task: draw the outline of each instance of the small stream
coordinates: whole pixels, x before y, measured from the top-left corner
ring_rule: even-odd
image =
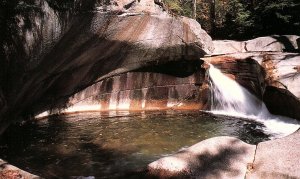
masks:
[[[217,136],[235,136],[250,144],[255,144],[262,141],[268,140],[274,136],[271,132],[266,133],[264,125],[251,120],[240,119],[232,117],[220,116],[199,111],[176,111],[128,112],[107,112],[79,113],[66,115],[52,116],[45,119],[31,122],[18,127],[14,126],[5,133],[0,142],[0,157],[18,167],[40,176],[47,178],[78,178],[82,176],[93,178],[130,178],[130,173],[141,169],[151,162],[164,156],[170,155],[185,147],[187,147],[206,139]]]

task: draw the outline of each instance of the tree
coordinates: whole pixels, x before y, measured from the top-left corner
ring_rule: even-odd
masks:
[[[257,4],[254,9],[254,13],[255,21],[257,24],[256,28],[257,32],[259,31],[263,32],[263,35],[272,34],[300,34],[300,19],[299,15],[300,9],[300,4],[299,0],[263,0]]]
[[[195,19],[196,19],[197,15],[197,0],[193,0],[193,5],[192,18]]]
[[[255,24],[252,16],[252,12],[249,9],[249,4],[241,0],[232,0],[228,2],[228,3],[225,15],[225,19],[223,24],[222,25],[219,29],[219,33],[217,35],[220,37],[224,36],[228,38],[236,38],[240,39],[247,38],[252,35],[251,31],[253,28],[254,24]]]
[[[210,32],[213,37],[215,33],[216,23],[216,2],[215,0],[211,0],[210,3],[210,18],[211,32]]]

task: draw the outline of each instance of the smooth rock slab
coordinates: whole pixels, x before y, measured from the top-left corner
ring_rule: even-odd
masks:
[[[241,179],[245,177],[247,170],[247,166],[253,163],[256,146],[244,143],[244,142],[236,138],[232,137],[227,137],[217,137],[205,140],[198,143],[171,156],[165,157],[153,162],[148,165],[148,173],[150,176],[162,178],[177,177],[179,178],[184,177],[207,178],[211,179],[216,178],[220,179],[222,178]]]
[[[245,42],[241,41],[227,40],[215,40],[213,42],[215,49],[214,47],[213,55],[220,55],[225,54],[240,53],[245,52]]]
[[[289,179],[300,178],[300,158],[299,160],[300,152],[299,148],[300,144],[300,129],[298,131],[291,135],[280,139],[259,143],[257,148],[254,162],[253,166],[253,170],[247,174],[247,179]]]
[[[299,50],[300,42],[300,37],[296,35],[272,35],[274,36],[270,36],[260,37],[246,41],[223,40],[217,40],[213,41],[214,47],[213,55],[229,54],[236,53],[257,52],[295,52],[299,53],[300,49]]]

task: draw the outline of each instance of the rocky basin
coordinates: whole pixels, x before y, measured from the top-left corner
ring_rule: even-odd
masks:
[[[12,44],[4,44],[4,62],[1,62],[0,111],[0,134],[12,123],[24,120],[41,113],[47,115],[63,112],[75,112],[79,110],[125,110],[178,109],[210,109],[210,88],[206,72],[210,62],[230,77],[238,82],[265,103],[270,112],[300,120],[300,56],[299,51],[300,37],[294,35],[262,37],[246,41],[213,41],[195,20],[170,14],[160,1],[144,0],[137,1],[113,0],[107,5],[100,5],[94,2],[87,1],[79,6],[77,11],[59,12],[44,0],[34,0],[35,5],[41,7],[41,14],[34,11],[15,16],[17,31]],[[298,131],[290,136],[278,140],[260,143],[256,146],[251,146],[233,138],[225,137],[209,139],[169,157],[154,162],[148,166],[148,176],[165,177],[178,177],[187,176],[209,178],[266,178],[299,178],[300,165],[297,159],[299,155]]]
[[[109,6],[98,4],[93,1],[86,1],[73,5],[79,9],[76,13],[68,12],[61,13],[54,9],[44,0],[36,0],[34,5],[41,7],[42,14],[33,11],[14,17],[18,19],[19,24],[15,24],[17,33],[15,43],[7,47],[4,55],[10,63],[5,63],[3,73],[1,77],[0,100],[1,109],[0,114],[1,134],[9,124],[26,119],[30,116],[46,110],[53,110],[65,107],[69,97],[103,79],[138,69],[167,63],[171,61],[192,61],[197,60],[213,50],[213,45],[210,37],[195,20],[184,17],[170,15],[160,4],[151,0],[131,1],[111,1]],[[53,23],[41,23],[47,20]]]

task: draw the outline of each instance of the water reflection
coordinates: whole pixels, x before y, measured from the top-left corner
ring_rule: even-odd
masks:
[[[235,136],[249,143],[256,143],[267,139],[272,136],[264,134],[262,125],[249,121],[241,120],[234,118],[213,116],[213,115],[196,111],[188,111],[182,112],[174,111],[130,112],[126,111],[124,112],[80,113],[67,115],[49,117],[48,119],[38,121],[19,127],[15,127],[9,130],[1,140],[0,156],[11,163],[23,169],[46,178],[67,178],[73,176],[94,176],[97,178],[119,178],[130,171],[136,170],[161,157],[167,155],[177,152],[180,148],[190,146],[202,140],[213,137],[222,135]]]

